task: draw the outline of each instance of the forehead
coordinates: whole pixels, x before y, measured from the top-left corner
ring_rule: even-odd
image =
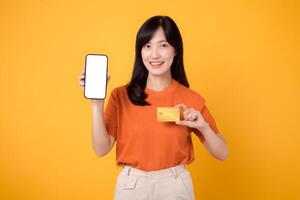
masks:
[[[160,27],[155,31],[153,36],[149,42],[152,43],[157,43],[161,42],[166,41],[166,38],[162,27]]]

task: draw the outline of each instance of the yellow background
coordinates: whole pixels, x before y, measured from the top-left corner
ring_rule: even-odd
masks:
[[[227,140],[229,149],[229,157],[225,162],[217,160],[210,155],[193,133],[196,160],[188,167],[193,177],[195,194],[198,200],[233,200],[300,199],[300,141],[299,114],[300,108],[299,43],[299,1],[286,0],[260,1],[249,0],[199,1],[133,1],[44,1],[1,1],[0,12],[0,86],[1,91],[0,110],[0,199],[60,200],[65,199],[112,199],[116,178],[120,169],[115,166],[115,147],[106,157],[97,157],[93,151],[91,140],[91,102],[83,98],[83,91],[77,82],[84,65],[84,56],[88,53],[106,53],[109,57],[109,69],[111,76],[108,89],[108,96],[112,89],[129,81],[131,75],[134,58],[134,49],[136,33],[144,21],[150,17],[158,14],[171,16],[180,28],[184,43],[184,56],[185,66],[191,87],[205,98],[221,132]]]

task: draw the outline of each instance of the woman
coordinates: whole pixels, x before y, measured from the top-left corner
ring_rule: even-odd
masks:
[[[115,190],[115,200],[154,199],[162,200],[173,199],[180,199],[185,200],[195,199],[192,178],[186,166],[194,160],[193,144],[191,138],[191,131],[195,133],[211,155],[220,160],[226,160],[228,152],[225,140],[218,131],[216,124],[205,103],[205,99],[197,93],[189,88],[183,64],[183,50],[182,39],[178,28],[173,20],[167,16],[153,16],[142,25],[137,34],[136,41],[136,50],[134,67],[131,80],[128,84],[120,86],[112,90],[105,111],[103,112],[104,100],[92,100],[93,110],[93,148],[98,156],[104,156],[112,149],[116,140],[116,154],[117,166],[123,166],[118,177]],[[183,111],[181,115],[181,120],[173,122],[157,121],[157,107],[176,107]],[[84,87],[84,71],[80,79],[80,85]]]

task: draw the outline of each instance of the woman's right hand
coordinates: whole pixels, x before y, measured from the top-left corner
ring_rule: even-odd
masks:
[[[79,78],[79,85],[83,88],[85,85],[85,69],[84,69]],[[105,101],[103,100],[99,100],[91,99],[92,103],[102,103]],[[107,79],[107,85],[109,81],[110,80],[110,76],[108,72]]]

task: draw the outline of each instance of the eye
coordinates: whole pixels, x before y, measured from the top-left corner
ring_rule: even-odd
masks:
[[[160,45],[165,48],[166,47],[168,47],[168,44],[165,43]]]
[[[150,48],[150,44],[146,44],[145,43],[144,48]]]

